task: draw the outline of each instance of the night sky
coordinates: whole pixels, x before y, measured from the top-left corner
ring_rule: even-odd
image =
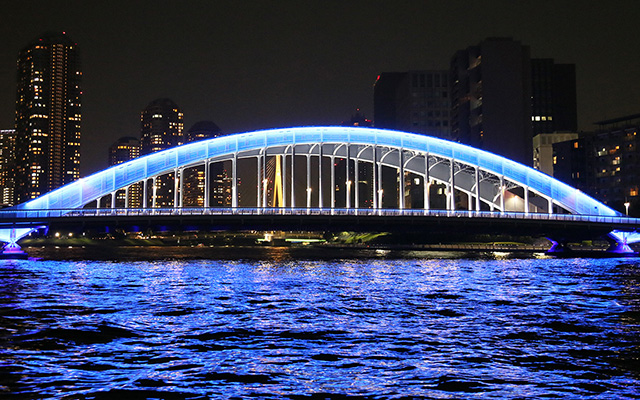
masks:
[[[79,45],[83,64],[82,176],[107,166],[107,147],[121,136],[139,136],[139,112],[151,101],[161,96],[173,99],[185,113],[185,130],[199,120],[213,120],[227,133],[265,128],[304,125],[337,124],[349,118],[357,107],[372,119],[373,85],[379,72],[431,69],[447,69],[453,53],[490,37],[512,37],[531,47],[531,56],[576,64],[577,73],[579,129],[590,130],[593,122],[640,112],[640,4],[636,1],[571,1],[555,0],[521,1],[427,0],[405,1],[126,1],[2,1],[0,56],[0,129],[12,128],[14,123],[17,52],[47,30],[65,31]]]

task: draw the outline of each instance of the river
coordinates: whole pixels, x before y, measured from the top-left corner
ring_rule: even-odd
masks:
[[[471,256],[459,253],[352,251],[300,251],[284,248],[241,248],[207,249],[188,248],[62,249],[26,249],[42,260],[0,261],[0,398],[112,399],[117,398],[217,399],[246,398],[285,399],[397,399],[430,398],[439,399],[640,398],[640,259],[596,259],[512,258],[506,255]]]

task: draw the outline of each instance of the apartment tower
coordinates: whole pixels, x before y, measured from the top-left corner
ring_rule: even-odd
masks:
[[[46,33],[33,41],[19,52],[17,63],[17,81],[15,155],[16,184],[15,191],[17,202],[24,202],[78,179],[80,174],[81,104],[81,77],[80,60],[77,45],[64,33]]]

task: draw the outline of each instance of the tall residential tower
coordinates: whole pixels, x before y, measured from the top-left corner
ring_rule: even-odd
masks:
[[[140,155],[144,155],[163,150],[180,145],[184,143],[183,132],[183,114],[179,107],[171,100],[167,98],[153,100],[141,113],[141,150]]]
[[[36,39],[19,52],[17,64],[17,81],[15,157],[16,179],[16,202],[24,202],[78,179],[80,174],[81,102],[81,81],[82,75],[77,45],[64,33],[47,33]]]

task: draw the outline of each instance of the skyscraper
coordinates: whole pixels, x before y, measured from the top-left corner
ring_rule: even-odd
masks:
[[[16,173],[16,192],[17,202],[23,202],[78,179],[80,174],[81,102],[81,81],[82,75],[77,45],[64,33],[45,33],[19,52],[17,64],[16,135],[15,161]]]
[[[9,206],[14,205],[15,201],[14,195],[15,183],[15,130],[0,130],[0,204],[3,206]]]
[[[183,131],[183,114],[179,107],[171,100],[167,98],[162,98],[152,101],[141,113],[141,149],[140,154],[145,155],[178,146],[184,143]],[[155,193],[155,207],[164,207],[174,205],[174,178],[173,174],[161,176],[154,180],[156,186],[147,192],[151,193]]]
[[[493,152],[527,165],[532,165],[532,142],[531,65],[529,48],[510,38],[489,38],[477,45],[456,52],[451,61],[452,98],[451,103],[452,138],[456,141]]]
[[[179,107],[171,100],[167,98],[153,100],[141,113],[141,155],[144,155],[163,150],[180,145],[184,143],[183,132],[184,121],[183,120],[183,114]]]

